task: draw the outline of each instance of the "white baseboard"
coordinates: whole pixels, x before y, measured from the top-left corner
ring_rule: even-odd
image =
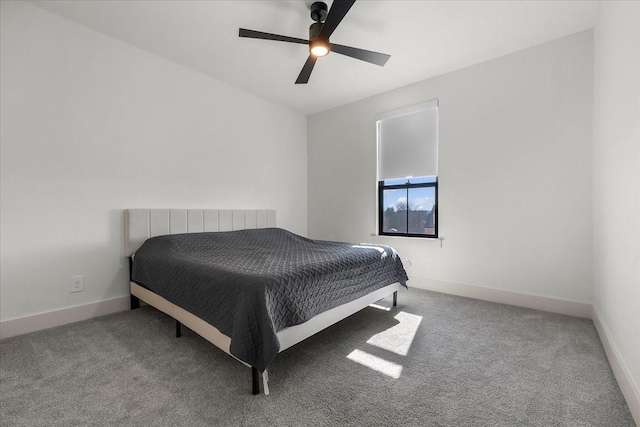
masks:
[[[126,310],[130,308],[130,296],[124,296],[103,301],[37,314],[0,322],[0,339],[2,339],[37,331],[92,318],[104,315]]]
[[[483,300],[535,309],[586,318],[591,318],[591,304],[567,300],[525,294],[509,291],[415,277],[410,277],[409,286],[429,290]],[[0,339],[45,329],[129,309],[130,305],[129,295],[112,299],[64,309],[4,321],[0,322]]]
[[[593,305],[592,307],[592,319],[606,353],[610,365],[636,424],[640,426],[640,391],[622,358],[610,334],[609,330],[599,312]]]
[[[448,282],[416,277],[410,277],[408,285],[412,287],[461,296],[476,299],[512,305],[573,316],[591,319],[591,304],[582,302],[539,296],[520,293],[516,292],[457,283]]]

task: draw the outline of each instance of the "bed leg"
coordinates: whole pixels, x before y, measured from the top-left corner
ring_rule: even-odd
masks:
[[[397,306],[397,293],[399,292],[395,291],[393,294],[393,305],[394,307]]]
[[[130,297],[130,306],[131,310],[138,309],[140,305],[140,302],[139,298],[131,294]],[[128,259],[129,263],[129,271],[130,281],[132,280],[132,276],[133,260],[130,256]]]
[[[265,370],[262,375],[263,379],[263,389],[265,396],[268,395],[269,395],[269,391],[268,380],[269,382],[268,376],[268,372],[269,371]]]
[[[253,367],[252,368],[252,395],[256,395],[260,393],[259,382],[260,374],[257,368]]]
[[[176,328],[176,338],[180,338],[182,336],[181,329],[181,323],[177,320],[175,320]]]

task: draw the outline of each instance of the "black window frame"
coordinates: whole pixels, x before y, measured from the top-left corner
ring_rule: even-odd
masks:
[[[434,182],[420,183],[411,183],[409,178],[405,184],[384,185],[384,181],[378,181],[378,231],[379,235],[388,236],[408,237],[431,238],[438,238],[438,180],[436,176]],[[409,206],[407,206],[407,232],[386,232],[383,230],[384,214],[384,199],[383,195],[385,190],[390,190],[403,189],[407,190],[407,201],[409,200],[408,195],[408,190],[414,188],[428,188],[433,186],[435,193],[435,202],[433,210],[434,214],[434,234],[414,233],[409,233]]]

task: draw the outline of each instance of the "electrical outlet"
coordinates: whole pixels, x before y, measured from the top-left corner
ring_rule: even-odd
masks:
[[[407,257],[405,261],[406,266],[412,266],[412,257]]]
[[[84,283],[83,276],[74,276],[70,278],[70,291],[71,293],[76,292],[80,292],[84,290]]]

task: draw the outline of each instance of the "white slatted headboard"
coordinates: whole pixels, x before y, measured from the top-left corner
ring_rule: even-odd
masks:
[[[220,231],[230,231],[272,227],[276,227],[276,210],[197,210],[175,209],[126,209],[125,214],[125,252],[127,257],[132,256],[135,252],[148,238],[162,235],[201,232]]]

